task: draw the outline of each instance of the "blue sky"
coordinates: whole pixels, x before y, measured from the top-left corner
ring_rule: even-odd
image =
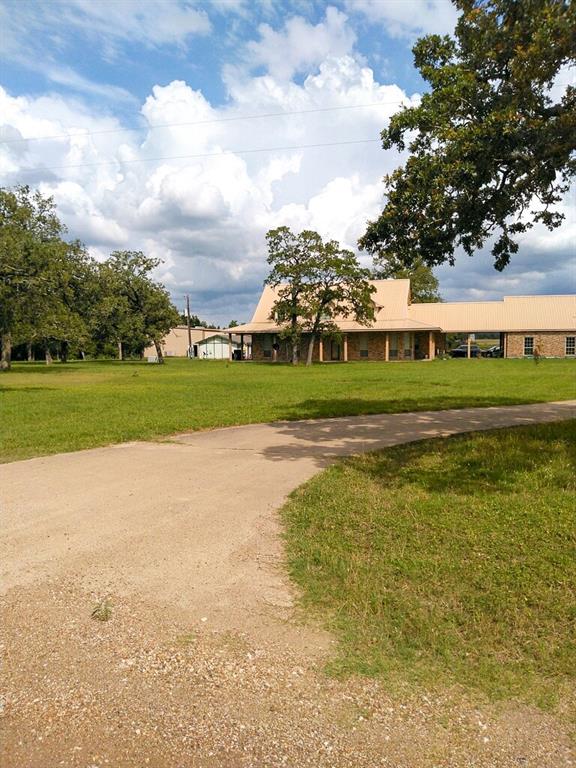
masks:
[[[71,235],[84,241],[96,257],[103,258],[114,249],[141,249],[164,260],[158,273],[180,307],[188,291],[196,313],[215,323],[249,319],[266,273],[265,231],[274,226],[309,227],[352,248],[383,202],[382,176],[402,161],[396,153],[381,150],[378,133],[398,106],[415,102],[425,86],[412,63],[411,45],[423,33],[450,33],[457,15],[449,0],[344,0],[335,3],[217,0],[212,2],[71,0],[44,3],[4,0],[0,5],[0,185],[28,183],[53,196]],[[488,253],[458,260],[455,268],[443,267],[437,271],[446,300],[496,298],[504,294],[565,292],[574,289],[574,213],[568,198],[566,226],[554,233],[532,230],[511,268],[501,275],[493,271]]]

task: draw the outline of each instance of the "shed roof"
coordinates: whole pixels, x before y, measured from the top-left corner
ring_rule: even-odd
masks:
[[[229,342],[229,337],[228,333],[222,332],[218,332],[205,337],[205,338],[197,342],[198,346],[211,342],[217,339],[223,342],[226,346]],[[234,338],[234,334],[230,334],[233,343],[239,343],[239,338]]]

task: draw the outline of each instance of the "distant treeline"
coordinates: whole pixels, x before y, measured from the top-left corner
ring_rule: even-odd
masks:
[[[89,256],[83,243],[65,240],[65,228],[58,218],[53,200],[24,185],[10,189],[0,188],[0,323],[1,369],[9,369],[13,351],[20,357],[31,359],[40,353],[49,363],[56,355],[62,362],[72,357],[113,355],[126,356],[141,355],[146,345],[155,344],[159,361],[162,361],[161,340],[171,328],[179,323],[180,317],[165,288],[149,276],[160,262],[137,251],[115,251],[102,263]]]

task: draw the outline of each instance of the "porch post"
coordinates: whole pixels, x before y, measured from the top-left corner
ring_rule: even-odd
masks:
[[[231,334],[228,334],[228,357],[229,361],[232,361],[232,343]]]
[[[348,339],[347,334],[344,334],[343,341],[343,347],[344,361],[347,362],[348,360]]]
[[[435,336],[433,331],[429,331],[429,359],[432,359],[431,360],[435,358],[436,351],[435,342]]]
[[[321,336],[319,339],[319,362],[323,362],[324,358],[323,339]]]
[[[240,335],[240,348],[241,354],[240,359],[243,360],[244,358],[244,335],[242,332]]]
[[[389,332],[385,331],[385,353],[384,358],[385,356],[385,361],[388,362],[389,360]]]
[[[470,359],[471,357],[471,336],[472,335],[468,334],[467,343],[467,358]]]
[[[275,346],[277,342],[276,336],[272,335],[272,346],[273,344],[272,353],[272,359],[274,363],[277,362],[278,353],[276,348],[275,347]]]

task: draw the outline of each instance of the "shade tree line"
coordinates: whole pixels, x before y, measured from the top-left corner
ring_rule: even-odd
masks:
[[[162,358],[161,340],[180,318],[165,288],[150,276],[160,262],[137,251],[115,251],[103,262],[95,261],[79,240],[66,240],[66,228],[58,218],[53,200],[26,186],[0,190],[0,369],[10,369],[13,349],[24,344],[29,358],[40,348],[49,363],[55,354],[65,362],[70,356],[139,355],[148,344],[155,344],[159,362]]]

